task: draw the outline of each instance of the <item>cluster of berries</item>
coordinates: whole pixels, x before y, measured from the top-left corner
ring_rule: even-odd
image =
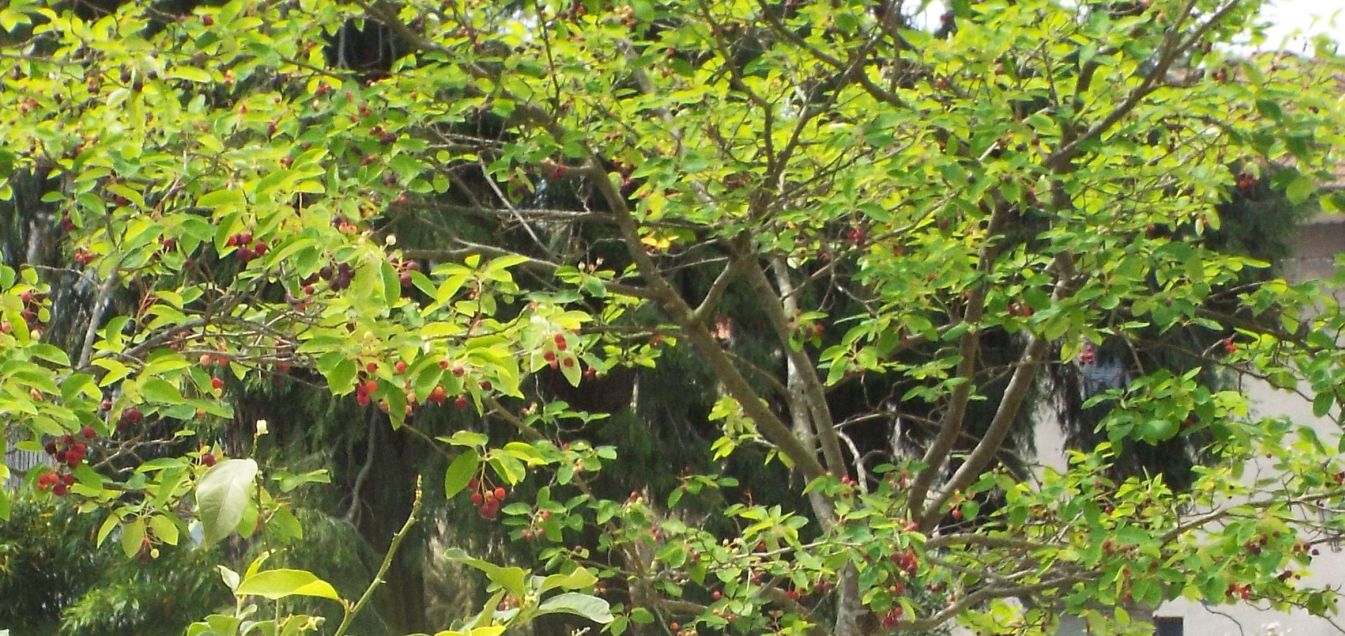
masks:
[[[96,436],[96,432],[91,426],[85,426],[77,435],[67,434],[59,438],[49,440],[44,446],[44,451],[55,460],[57,465],[55,470],[41,473],[36,480],[39,491],[49,491],[58,496],[64,496],[75,482],[75,478],[71,471],[83,463],[87,456],[88,448],[85,441],[90,440]]]
[[[479,477],[473,477],[468,484],[472,504],[477,507],[479,516],[485,519],[492,520],[496,519],[502,502],[508,496],[505,488],[501,486],[490,487]]]
[[[903,615],[904,611],[902,607],[898,605],[893,607],[886,612],[883,616],[881,623],[884,628],[891,628],[895,627]]]
[[[314,291],[314,285],[319,279],[330,282],[330,290],[338,292],[348,287],[353,279],[353,267],[347,263],[339,263],[334,266],[328,265],[321,268],[317,273],[305,278],[302,282],[304,292],[311,295]]]
[[[263,256],[268,252],[269,246],[265,241],[259,240],[254,241],[251,231],[243,231],[230,236],[226,241],[226,246],[239,248],[233,253],[238,261],[245,264],[256,258]]]

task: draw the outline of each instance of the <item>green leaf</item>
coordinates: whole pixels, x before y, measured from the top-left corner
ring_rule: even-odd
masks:
[[[198,484],[196,494],[199,516],[204,527],[205,545],[212,545],[236,530],[250,500],[251,490],[258,468],[253,459],[229,459],[220,462],[206,472]]]
[[[196,202],[199,207],[211,208],[215,209],[241,207],[246,203],[242,192],[237,190],[226,190],[213,191],[203,196]]]
[[[340,601],[340,597],[332,585],[306,570],[286,569],[277,569],[257,573],[242,581],[235,593],[240,596],[253,595],[274,600],[291,596],[310,596]]]
[[[401,295],[401,287],[399,274],[393,266],[387,262],[383,262],[380,269],[383,284],[383,288],[386,305],[395,305]]]
[[[125,556],[129,558],[135,556],[140,552],[146,533],[146,526],[143,519],[136,519],[122,527],[121,543]]]
[[[1320,418],[1326,416],[1329,412],[1334,400],[1334,395],[1329,391],[1322,391],[1314,397],[1312,408],[1313,415]]]
[[[614,617],[611,613],[609,604],[606,600],[591,595],[572,592],[567,592],[550,598],[542,602],[537,609],[537,615],[562,613],[576,615],[600,624],[611,623]]]
[[[563,589],[570,590],[590,588],[598,581],[597,577],[585,568],[580,567],[568,574],[555,574],[545,577],[539,585],[537,590],[539,594],[555,589]]]
[[[222,565],[218,565],[217,568],[223,581],[231,591],[235,591],[240,583],[240,577],[238,573],[231,569]]]
[[[162,404],[177,404],[183,402],[183,397],[177,387],[167,381],[160,378],[150,378],[143,383],[141,390],[143,397],[150,402]]]
[[[1285,193],[1290,202],[1294,204],[1300,204],[1308,200],[1316,191],[1316,185],[1313,179],[1308,175],[1299,174],[1286,188]]]
[[[121,519],[115,514],[110,514],[101,525],[96,536],[96,547],[101,547],[105,540],[118,525]]]
[[[280,540],[284,542],[301,540],[304,535],[302,526],[288,506],[282,504],[275,508],[271,517],[267,523],[267,528]]]
[[[517,567],[502,567],[486,561],[468,556],[466,552],[458,548],[450,548],[444,552],[444,558],[453,561],[460,562],[475,568],[486,574],[487,578],[510,594],[521,599],[526,593],[525,584],[527,573],[524,569]]]
[[[468,447],[456,457],[447,469],[445,476],[445,492],[446,498],[451,498],[460,492],[469,482],[479,468],[480,457],[474,449]]]
[[[211,75],[206,71],[202,69],[194,67],[182,65],[172,66],[166,75],[171,78],[182,79],[194,82],[203,83],[208,83],[212,81]]]
[[[343,357],[331,367],[324,372],[326,378],[331,389],[338,394],[349,391],[358,372],[355,364],[350,360]],[[339,356],[342,354],[335,354]]]
[[[167,516],[157,515],[150,518],[149,522],[149,526],[153,532],[154,537],[169,545],[177,545],[179,537],[179,530],[175,522]]]

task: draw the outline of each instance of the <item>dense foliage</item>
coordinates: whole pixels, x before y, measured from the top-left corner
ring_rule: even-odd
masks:
[[[1337,592],[1301,583],[1316,543],[1339,529],[1345,467],[1309,427],[1250,414],[1242,376],[1303,392],[1320,415],[1340,416],[1345,359],[1335,346],[1345,317],[1316,284],[1289,285],[1271,267],[1302,204],[1335,211],[1343,201],[1318,189],[1340,164],[1345,120],[1335,56],[1239,58],[1228,45],[1256,31],[1257,0],[959,1],[928,30],[899,1],[479,2],[295,2],[10,4],[0,11],[5,66],[0,108],[4,264],[0,264],[0,411],[8,444],[49,458],[25,477],[22,507],[0,492],[0,519],[78,513],[88,541],[69,565],[99,572],[165,560],[130,578],[181,588],[189,635],[413,630],[485,636],[534,623],[544,633],[587,626],[613,633],[863,634],[967,626],[984,633],[1048,633],[1061,613],[1083,615],[1096,633],[1139,629],[1128,612],[1180,597],[1218,604],[1247,599],[1324,614],[1336,610]],[[1034,417],[1061,402],[1076,445],[1067,469],[1031,472],[1023,458]],[[69,632],[98,619],[97,598],[66,593],[31,601],[65,620]],[[436,577],[456,578],[448,606],[424,607]],[[1273,479],[1244,474],[1254,461],[1273,469]],[[103,561],[111,544],[130,562]]]

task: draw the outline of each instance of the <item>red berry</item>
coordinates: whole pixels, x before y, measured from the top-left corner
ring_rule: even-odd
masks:
[[[211,385],[214,390],[218,390],[222,389],[223,383],[222,379],[218,377],[213,377],[211,380]]]
[[[446,399],[446,389],[442,386],[435,386],[431,391],[427,399],[437,404],[442,404]]]
[[[91,439],[96,436],[96,431],[90,426],[86,426],[82,428],[81,433],[85,439]]]
[[[455,398],[454,405],[458,410],[463,411],[467,410],[469,403],[467,397],[461,395]]]
[[[506,490],[502,487],[497,486],[493,492],[495,500],[502,501],[506,496]]]
[[[369,373],[374,373],[377,371],[378,367],[377,363],[373,362],[366,363],[366,371]]]
[[[394,366],[395,371],[397,374],[401,374],[405,372],[407,368],[406,362],[401,361],[397,361]]]
[[[722,593],[718,590],[714,590],[711,594],[712,599],[716,601],[722,599]]]
[[[453,375],[457,377],[462,377],[465,373],[465,368],[460,365],[455,365],[452,371]]]
[[[375,380],[369,380],[364,383],[363,388],[365,394],[373,394],[378,388],[378,382]]]
[[[201,455],[201,463],[208,467],[213,467],[216,463],[216,459],[212,452],[206,452]]]
[[[52,492],[57,496],[63,496],[67,494],[68,488],[66,485],[59,483],[53,487]]]
[[[484,500],[482,493],[478,492],[472,492],[470,498],[472,503],[477,506],[481,506]]]

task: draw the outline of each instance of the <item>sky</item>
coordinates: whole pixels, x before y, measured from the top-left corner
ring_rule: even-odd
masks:
[[[1276,50],[1283,42],[1287,49],[1304,52],[1308,39],[1302,37],[1292,38],[1286,42],[1285,38],[1297,31],[1309,33],[1330,33],[1338,42],[1345,43],[1345,0],[1271,0],[1270,5],[1263,10],[1263,16],[1271,26],[1267,39],[1261,48],[1265,50]],[[944,3],[936,0],[920,16],[930,27],[937,25],[939,17],[943,12]],[[1334,26],[1330,23],[1333,15],[1335,19]]]
[[[1283,38],[1298,30],[1310,33],[1331,33],[1337,41],[1345,43],[1345,0],[1277,0],[1274,4],[1265,10],[1264,15],[1273,26],[1264,48],[1273,49],[1278,47]],[[1296,38],[1287,43],[1286,48],[1302,52],[1307,40],[1303,38]],[[1334,14],[1335,23],[1332,27],[1331,19]]]

